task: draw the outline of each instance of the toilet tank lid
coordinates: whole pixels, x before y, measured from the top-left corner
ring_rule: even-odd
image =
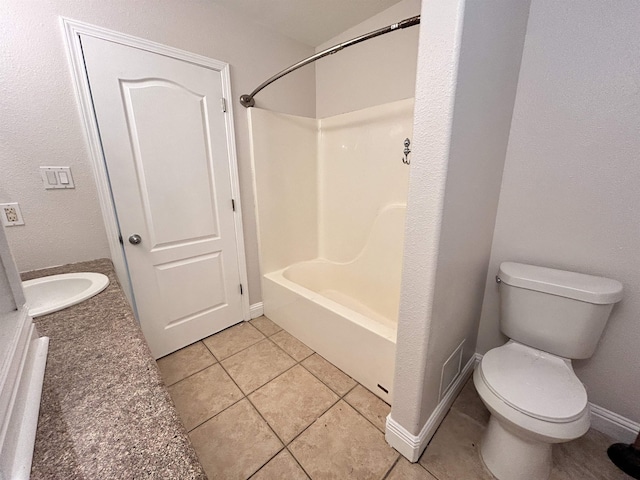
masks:
[[[500,280],[508,285],[551,294],[595,304],[611,304],[616,303],[622,299],[623,285],[618,281],[602,277],[513,262],[503,262],[500,267],[498,276]]]

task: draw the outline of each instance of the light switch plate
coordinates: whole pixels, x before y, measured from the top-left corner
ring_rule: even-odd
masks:
[[[69,167],[40,166],[40,172],[45,189],[71,189],[75,188],[73,178]]]
[[[14,203],[4,203],[0,204],[0,218],[2,222],[2,225],[6,227],[24,225],[24,221],[18,203],[12,202]]]

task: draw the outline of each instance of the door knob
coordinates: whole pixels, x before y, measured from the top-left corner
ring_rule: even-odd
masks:
[[[137,234],[132,234],[128,239],[131,244],[136,245],[140,244],[142,240],[141,236]]]

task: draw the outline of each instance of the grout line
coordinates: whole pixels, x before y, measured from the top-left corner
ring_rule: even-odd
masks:
[[[311,476],[302,465],[288,447],[287,445],[285,448],[287,451],[298,465],[307,476],[310,480],[312,478]]]
[[[398,454],[398,456],[396,459],[385,474],[382,478],[382,480],[383,480],[387,479],[390,474],[398,463],[399,462],[402,455]]]
[[[272,431],[278,440],[282,443],[283,447],[287,445],[287,444],[278,434],[267,420],[253,403],[249,397],[248,398],[248,394],[246,397],[250,404],[256,411],[258,414],[267,425],[271,431]],[[254,392],[258,390],[257,388]],[[287,371],[291,369],[292,367],[291,368],[287,370]],[[265,383],[263,386],[266,385]],[[269,383],[271,382],[266,382]]]
[[[356,380],[349,376],[337,367],[326,360],[329,363],[337,369],[342,373],[355,382],[355,385],[349,389],[346,393],[342,395],[331,387],[316,374],[309,369],[301,363],[305,360],[311,357],[313,354],[307,357],[299,362],[303,368],[313,375],[317,379],[324,385],[341,398],[345,396],[359,384]],[[315,351],[314,354],[318,354]],[[320,357],[324,359],[324,357]]]
[[[276,347],[282,351],[293,360],[297,363],[301,363],[297,360],[285,350],[284,349],[284,348],[279,345],[274,341],[273,341],[271,337],[267,337],[266,339],[271,341]]]
[[[325,414],[330,410],[342,400],[343,399],[339,398],[329,406],[308,425],[300,432],[290,441],[284,446],[288,447],[290,445],[298,438],[307,430],[313,425]]]
[[[261,341],[268,338],[266,335],[265,335],[258,329],[254,326],[249,323],[251,322],[241,322],[231,326],[214,334],[204,338],[200,340],[219,363],[223,360],[225,360],[255,345]],[[205,340],[226,331],[243,324],[248,324],[260,334],[264,337],[248,346],[241,349],[226,357],[219,359],[210,348],[206,345]]]
[[[197,374],[202,372],[207,369],[211,367],[219,364],[220,363],[216,361],[214,363],[194,372],[175,382],[171,384],[166,384],[165,382],[165,386],[167,389],[176,385],[182,382],[187,379],[192,377]],[[164,378],[163,381],[164,383]]]
[[[297,363],[296,363],[291,366],[266,382],[247,393],[243,393],[245,392],[239,387],[242,393],[248,398],[248,396],[254,393],[258,390],[270,383],[298,365]],[[231,376],[227,371],[227,373],[231,378]]]
[[[246,397],[243,396],[218,412],[200,423],[191,429],[186,432],[190,433],[201,426],[205,423],[221,414],[241,401]],[[184,422],[183,425],[184,427]]]
[[[383,436],[384,439],[385,432],[381,432],[381,430],[371,421],[355,407],[348,402],[349,401],[344,400],[345,403],[350,407],[359,415],[364,418],[367,422],[373,426],[377,432],[380,432]]]
[[[433,473],[429,471],[426,467],[419,463],[419,458],[418,461],[415,462],[415,464],[422,468],[426,472],[437,480],[439,480],[439,477],[438,477]]]
[[[310,479],[311,477],[288,447],[325,414],[342,401],[374,427],[376,431],[380,432],[379,428],[344,398],[361,384],[350,377],[340,369],[308,347],[312,353],[299,361],[294,358],[283,348],[270,338],[274,335],[287,330],[282,329],[270,336],[266,335],[255,326],[250,325],[265,337],[223,359],[219,360],[203,340],[200,340],[241,393],[242,397],[194,427],[187,432],[190,433],[204,424],[245,399],[264,422],[283,446],[254,472],[249,477],[253,477],[272,460],[285,449]],[[338,397],[334,402],[325,409],[308,425],[288,442],[283,441],[271,425],[253,403],[248,396],[280,377],[298,364]],[[232,357],[243,351],[256,345],[266,339],[293,360],[294,364],[263,384],[248,393],[245,393],[221,362]],[[314,373],[304,366],[302,362],[315,354],[318,355],[340,372],[356,383],[343,394],[338,393]],[[216,362],[176,382],[172,386],[216,364]],[[399,455],[384,476],[385,479],[400,459]],[[427,468],[420,466],[424,469],[428,472]]]
[[[264,421],[267,426],[281,443],[282,447],[272,456],[253,473],[255,474],[261,469],[281,452],[286,447],[286,443],[282,440],[269,423],[263,416],[261,413],[255,406],[248,397],[245,397],[248,401],[251,406],[260,417]]]
[[[284,331],[287,333],[289,333],[284,330],[280,330],[280,331],[266,338],[269,340],[273,343],[279,348],[289,355],[296,363],[300,363],[305,360],[312,355],[316,353],[316,352],[292,335],[288,334],[297,341],[299,342],[311,351],[312,353],[300,360],[297,360],[282,347],[271,338],[280,332]]]
[[[248,477],[247,476],[247,480],[251,480],[250,479],[255,477],[264,467],[278,455],[287,448],[283,446],[281,449],[280,449],[264,463],[254,472]]]
[[[205,346],[210,352],[218,361],[220,364],[223,360],[227,360],[227,359],[232,357],[239,353],[248,349],[267,338],[267,337],[262,336],[265,338],[262,338],[248,346],[247,346],[236,352],[223,358],[218,359],[210,348],[205,344]]]
[[[268,338],[284,330],[272,321],[269,318],[268,320],[270,321],[279,328],[279,330],[269,335],[268,335],[255,325],[253,323],[254,320],[261,317],[257,317],[256,319],[253,319],[249,321],[250,324]]]
[[[357,388],[358,385],[360,385],[359,382],[356,382],[356,383],[353,387],[349,388],[349,390],[340,398],[344,398],[350,393]]]

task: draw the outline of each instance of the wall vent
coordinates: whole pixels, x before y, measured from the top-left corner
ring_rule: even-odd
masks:
[[[453,352],[443,365],[442,369],[440,389],[439,400],[443,398],[460,373],[462,364],[463,347],[465,340],[463,340],[457,348]]]

